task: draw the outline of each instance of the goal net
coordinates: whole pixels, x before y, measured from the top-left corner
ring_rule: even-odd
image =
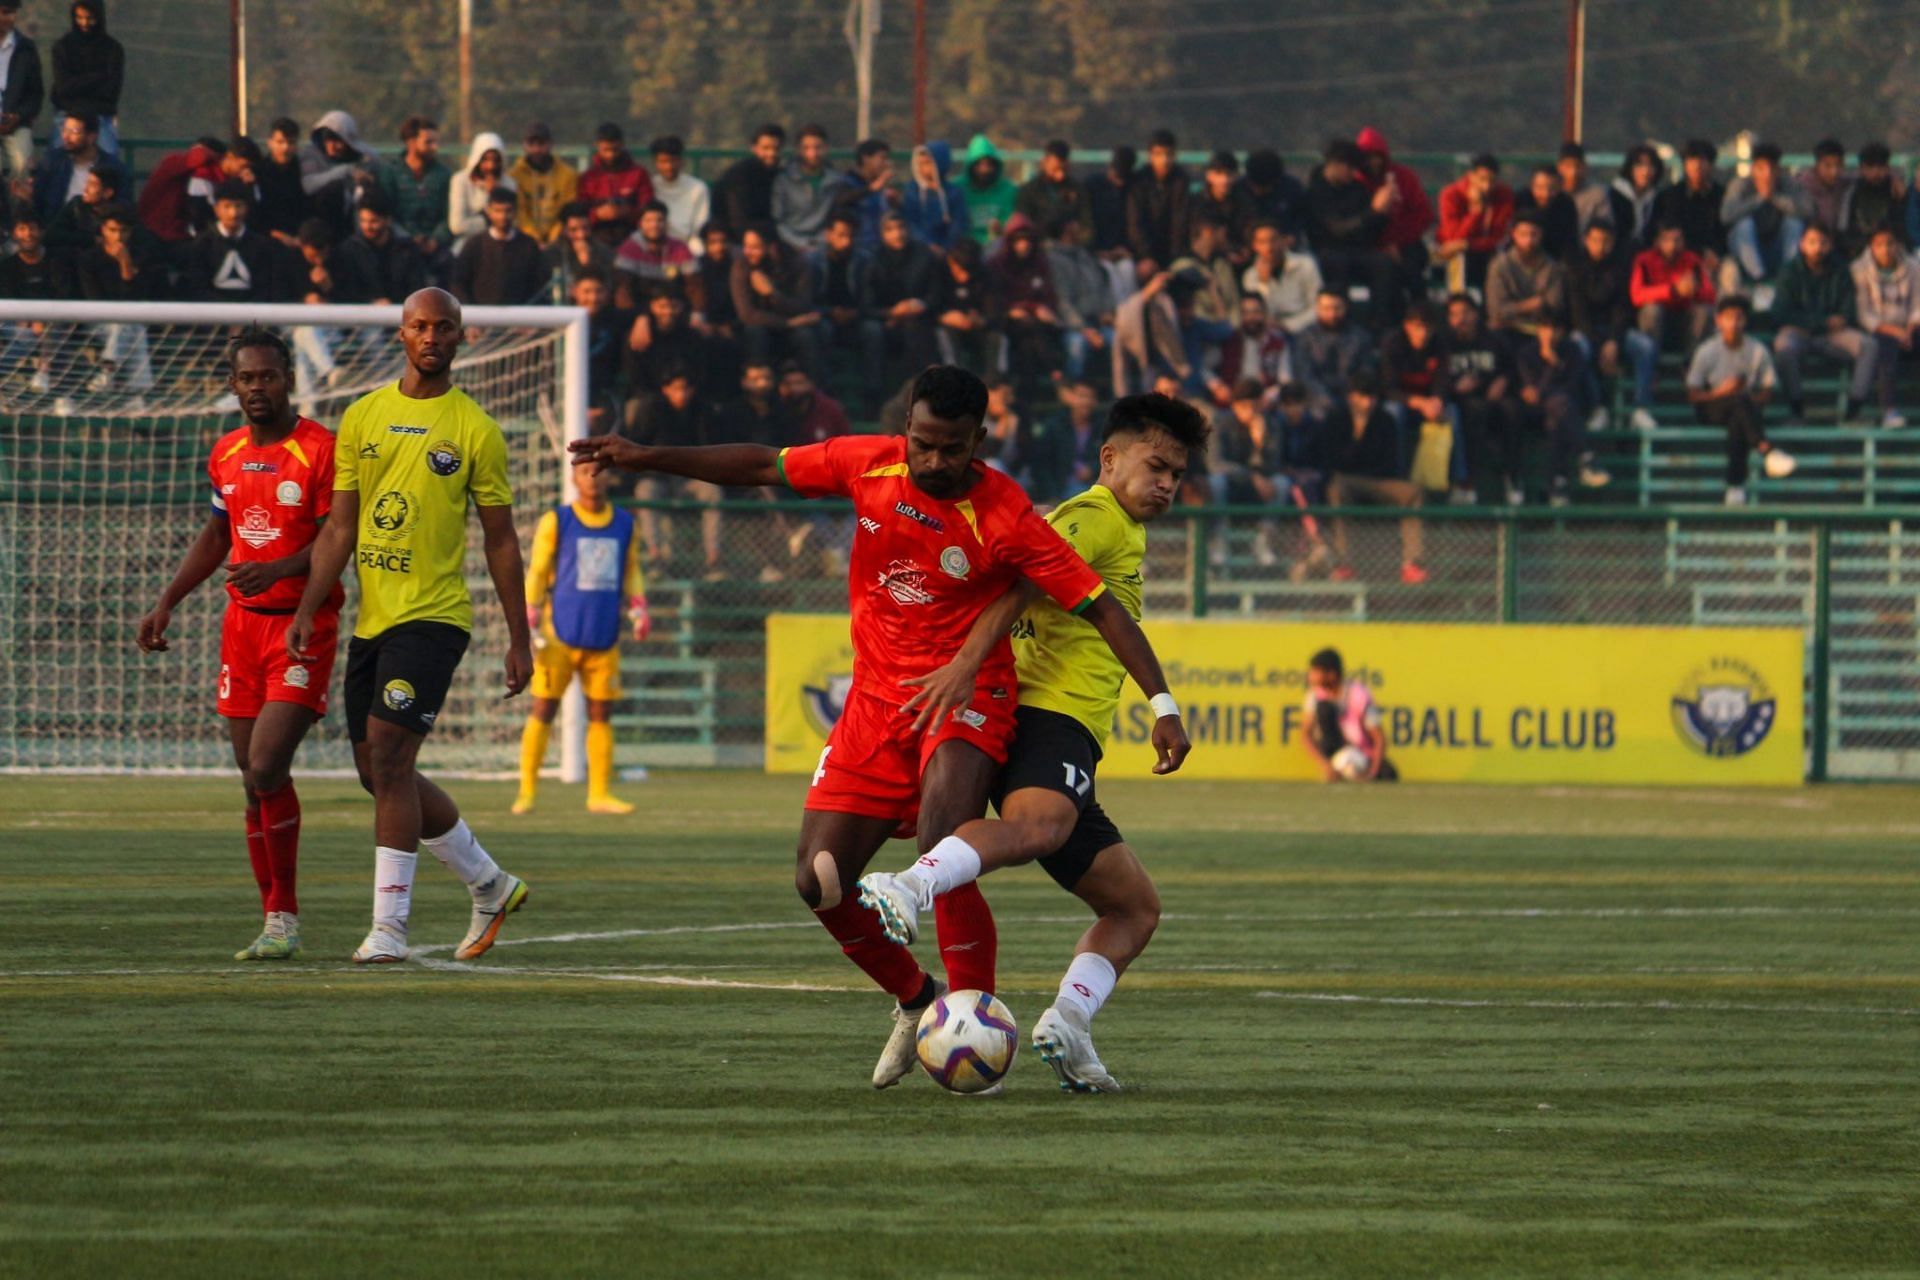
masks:
[[[232,770],[225,729],[214,713],[225,575],[217,573],[174,611],[167,653],[143,654],[134,643],[139,619],[154,603],[209,514],[207,464],[213,442],[242,422],[220,369],[228,336],[241,324],[266,323],[288,338],[296,353],[295,408],[332,429],[354,399],[398,377],[404,367],[396,334],[400,308],[0,302],[0,770],[173,771]],[[577,308],[468,308],[470,338],[455,366],[455,382],[493,415],[505,433],[519,529],[528,540],[538,513],[561,499],[566,484],[565,439],[585,432],[585,317]],[[475,602],[473,639],[423,760],[442,769],[484,772],[512,769],[525,703],[502,701],[506,626],[486,570],[477,520],[470,520],[467,577]],[[302,748],[302,770],[351,768],[338,690],[348,629],[343,625],[330,710]],[[346,620],[356,608],[356,583],[348,571]]]

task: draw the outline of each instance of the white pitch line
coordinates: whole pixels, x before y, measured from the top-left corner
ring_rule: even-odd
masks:
[[[1733,1012],[1835,1014],[1846,1015],[1920,1017],[1920,1008],[1906,1008],[1718,1002],[1640,1001],[1606,1001],[1497,1000],[1353,995],[1344,993],[1261,991],[1253,993],[1258,998],[1298,1002],[1428,1007],[1600,1011]]]

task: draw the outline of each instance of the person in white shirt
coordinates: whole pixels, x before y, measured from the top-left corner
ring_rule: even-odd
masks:
[[[1795,470],[1795,459],[1769,442],[1761,422],[1763,406],[1770,400],[1776,384],[1775,369],[1767,347],[1746,334],[1750,303],[1742,296],[1732,295],[1720,299],[1715,314],[1716,335],[1708,338],[1695,350],[1686,375],[1687,394],[1700,421],[1727,428],[1726,505],[1745,505],[1750,451],[1761,453],[1765,475],[1783,479]]]
[[[1290,251],[1290,238],[1275,222],[1263,221],[1255,225],[1251,239],[1254,258],[1242,274],[1241,285],[1247,296],[1258,296],[1265,302],[1270,322],[1290,333],[1298,333],[1314,323],[1317,297],[1323,287],[1323,279],[1317,264],[1310,255]]]
[[[708,183],[684,170],[684,142],[676,135],[666,135],[653,140],[650,149],[654,164],[653,195],[667,210],[667,236],[687,243],[696,258],[704,253],[701,231],[711,219],[711,195]]]

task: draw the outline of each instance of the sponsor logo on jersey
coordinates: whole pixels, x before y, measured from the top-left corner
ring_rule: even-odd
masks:
[[[303,492],[299,483],[291,480],[279,482],[276,488],[276,502],[283,506],[300,506],[303,498]]]
[[[379,454],[377,443],[369,440],[360,447],[358,457],[363,460],[378,460]]]
[[[429,430],[425,427],[396,424],[389,424],[388,432],[406,435],[423,436],[427,435]]]
[[[430,727],[434,723],[438,715],[438,711],[432,712],[424,712],[419,714],[418,719],[424,724]]]
[[[283,681],[289,687],[299,689],[305,689],[309,687],[310,679],[310,673],[308,668],[304,666],[290,666],[284,674]]]
[[[221,493],[224,495],[232,495],[235,491],[236,485],[232,483],[226,483],[221,486]]]
[[[270,512],[265,507],[253,506],[243,512],[235,530],[236,534],[250,546],[258,549],[276,540],[281,534],[281,530],[273,525]]]
[[[904,516],[938,533],[944,532],[944,523],[937,518],[923,513],[914,507],[904,502],[898,502],[895,508],[896,513]]]
[[[385,686],[382,693],[383,702],[391,711],[404,711],[413,705],[416,695],[413,686],[404,679],[396,678],[389,681]]]
[[[878,575],[878,585],[884,588],[898,604],[909,606],[931,604],[935,597],[925,589],[926,572],[909,560],[897,559]]]
[[[1716,657],[1690,675],[1670,701],[1675,730],[1690,746],[1708,757],[1742,756],[1759,746],[1766,738],[1776,719],[1777,699],[1763,677],[1752,666],[1734,657]]]
[[[241,464],[242,473],[277,473],[277,464],[263,461],[248,461]]]
[[[989,692],[990,698],[994,700],[1007,700],[1010,696],[1009,690],[1004,687],[992,687]]]
[[[382,493],[375,501],[368,515],[371,535],[391,541],[398,541],[410,532],[418,517],[418,504],[406,493],[396,490],[389,490]]]
[[[941,570],[949,576],[963,581],[972,569],[964,550],[957,546],[948,546],[941,551],[939,561]]]
[[[457,445],[451,441],[441,440],[429,445],[426,455],[427,466],[436,474],[445,477],[451,477],[459,471],[462,463],[462,455]]]
[[[858,522],[861,529],[866,532],[874,534],[880,533],[882,528],[880,523],[868,517],[862,516]]]

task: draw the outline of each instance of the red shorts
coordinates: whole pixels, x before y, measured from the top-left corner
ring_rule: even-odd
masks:
[[[1014,732],[1015,688],[1011,681],[996,677],[996,683],[980,683],[970,703],[917,735],[913,728],[914,715],[900,712],[904,696],[878,696],[856,688],[849,692],[844,708],[821,755],[804,808],[808,809],[895,819],[903,830],[911,831],[919,813],[921,776],[935,750],[947,741],[964,741],[980,749],[998,764],[1006,762]]]
[[[217,712],[227,718],[255,718],[267,702],[293,702],[324,716],[336,650],[338,611],[320,614],[309,650],[316,656],[304,663],[296,662],[287,653],[284,637],[293,615],[260,613],[229,603],[223,622]]]

